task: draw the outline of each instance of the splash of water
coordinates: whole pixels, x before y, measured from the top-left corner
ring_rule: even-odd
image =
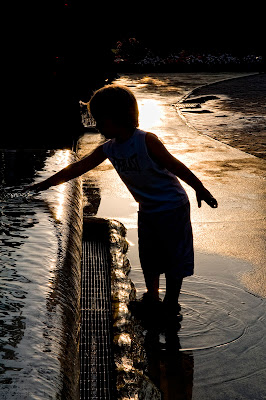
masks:
[[[3,187],[1,188],[0,189],[0,202],[6,202],[12,200],[17,200],[19,201],[28,200],[35,196],[36,196],[36,192],[30,190],[24,191],[20,188],[8,187]]]

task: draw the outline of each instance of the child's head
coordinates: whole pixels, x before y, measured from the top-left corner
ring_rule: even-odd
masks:
[[[139,113],[136,98],[130,90],[123,86],[112,84],[103,87],[95,92],[88,104],[88,108],[92,116],[96,121],[97,125],[100,125],[104,120],[111,119],[117,126],[122,126],[130,130],[135,129],[138,125],[138,119]]]

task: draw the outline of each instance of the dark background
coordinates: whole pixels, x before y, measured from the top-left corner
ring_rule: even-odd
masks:
[[[3,8],[2,18],[5,23],[2,29],[2,95],[3,99],[2,114],[3,127],[1,137],[1,148],[59,148],[72,146],[73,139],[82,133],[78,100],[88,101],[93,91],[107,82],[111,81],[116,72],[111,49],[115,47],[118,40],[122,41],[134,37],[157,54],[166,54],[172,51],[178,52],[182,50],[196,52],[230,52],[237,55],[252,54],[263,55],[263,26],[262,17],[264,10],[252,3],[252,8],[246,3],[234,9],[225,3],[209,4],[180,3],[176,2],[152,3],[144,7],[136,2],[126,3],[98,4],[83,0],[52,0],[41,2],[12,4]]]

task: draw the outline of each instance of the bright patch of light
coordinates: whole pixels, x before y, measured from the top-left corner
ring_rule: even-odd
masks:
[[[62,184],[57,187],[57,194],[56,192],[57,198],[55,214],[57,220],[62,220],[64,209],[65,200],[66,192],[66,184]],[[69,150],[61,150],[56,153],[56,162],[62,169],[69,165],[71,161],[71,151]]]
[[[142,100],[138,102],[139,110],[139,125],[140,129],[146,130],[148,131],[152,129],[161,125],[162,120],[164,115],[163,111],[163,107],[159,104],[161,103],[155,99],[142,99]]]

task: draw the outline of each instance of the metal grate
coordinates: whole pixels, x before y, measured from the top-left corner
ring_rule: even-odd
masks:
[[[110,400],[114,398],[113,386],[113,365],[112,342],[111,315],[111,288],[109,258],[108,253],[109,249],[108,242],[83,238],[82,261],[82,287],[81,310],[81,332],[80,355],[81,364],[80,387],[80,400]]]

